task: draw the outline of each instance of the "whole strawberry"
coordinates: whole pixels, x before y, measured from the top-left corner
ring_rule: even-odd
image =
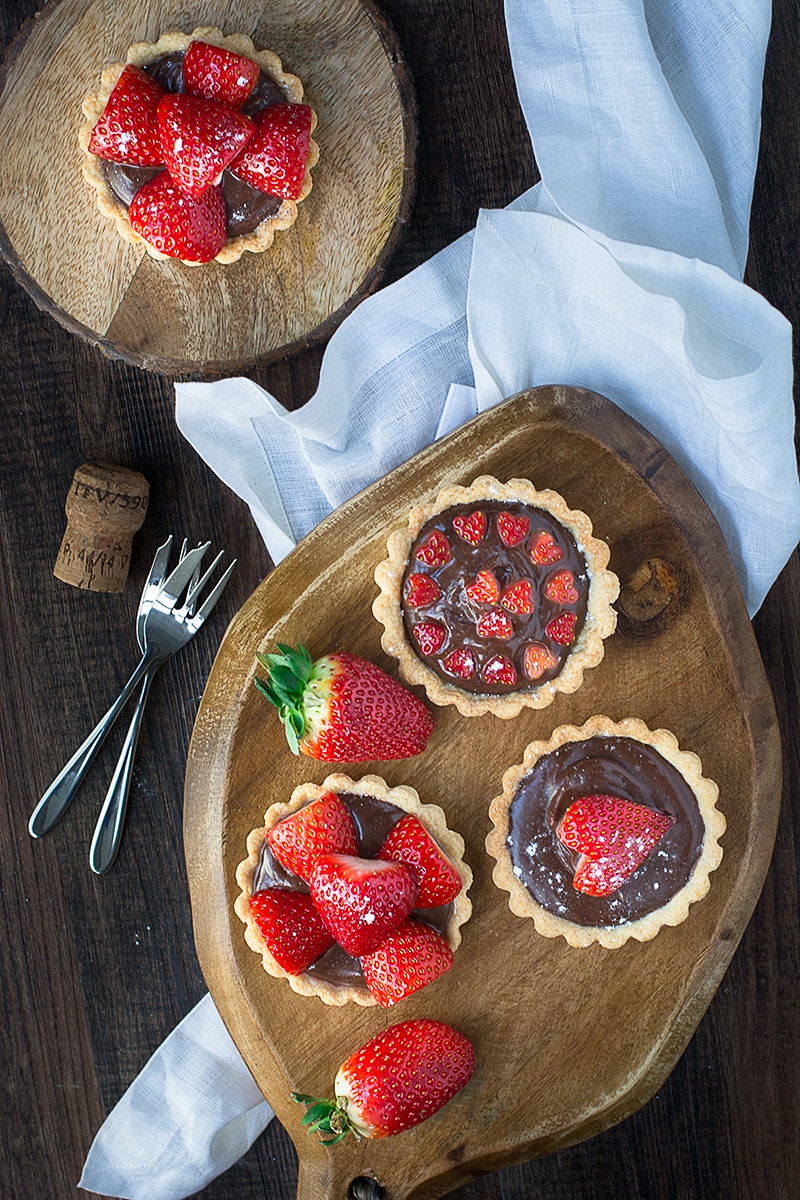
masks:
[[[308,1107],[302,1122],[327,1145],[337,1144],[351,1131],[357,1140],[390,1136],[415,1126],[435,1114],[469,1082],[474,1070],[474,1050],[467,1038],[447,1024],[429,1019],[416,1019],[392,1025],[365,1044],[341,1065],[334,1083],[335,1101],[293,1093],[293,1098]]]
[[[419,888],[409,869],[402,863],[360,858],[354,855],[327,853],[318,856],[309,879],[311,897],[322,919],[339,944],[352,956],[357,957],[371,953],[404,921],[414,907]]]
[[[279,711],[291,750],[319,760],[338,762],[356,762],[400,759],[415,756],[424,750],[434,726],[434,717],[419,699],[369,660],[346,652],[329,653],[314,661],[305,647],[279,644],[277,654],[257,654],[258,662],[269,672],[266,680],[255,678],[255,686]]]

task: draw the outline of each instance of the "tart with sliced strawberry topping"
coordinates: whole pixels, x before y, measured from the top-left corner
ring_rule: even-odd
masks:
[[[296,220],[297,206],[312,190],[311,170],[320,154],[312,136],[317,116],[303,100],[303,86],[296,76],[286,73],[274,52],[256,49],[251,39],[243,34],[223,35],[217,27],[200,27],[189,33],[166,31],[156,43],[139,42],[129,47],[125,63],[114,63],[103,71],[99,90],[84,97],[85,122],[78,136],[85,153],[84,175],[95,189],[100,211],[113,220],[123,239],[143,246],[152,257],[177,259],[190,265],[235,262],[245,251],[260,252],[271,246],[276,232],[290,227]]]
[[[309,783],[296,787],[288,803],[274,803],[266,812],[264,826],[250,832],[247,842],[248,856],[237,868],[236,877],[240,890],[234,909],[245,925],[245,938],[270,975],[287,978],[294,992],[318,996],[326,1003],[392,1006],[449,971],[461,939],[461,927],[472,913],[468,892],[473,876],[463,859],[464,839],[448,828],[441,807],[422,803],[413,787],[389,787],[382,778],[370,774],[359,780],[335,773],[320,785]]]
[[[464,716],[488,713],[511,718],[524,707],[545,708],[559,692],[573,692],[580,686],[585,670],[601,662],[605,640],[616,628],[616,614],[612,606],[620,590],[617,576],[608,569],[609,547],[593,535],[591,520],[585,513],[570,509],[563,497],[552,491],[538,491],[528,480],[514,479],[505,484],[490,476],[482,476],[467,487],[448,487],[431,502],[413,507],[405,528],[390,534],[387,557],[375,570],[380,592],[372,610],[384,627],[382,646],[399,661],[401,673],[407,682],[424,686],[430,699],[439,705],[454,704]]]
[[[691,905],[705,895],[723,854],[719,843],[726,821],[717,807],[718,786],[704,775],[697,755],[681,749],[672,732],[652,729],[633,717],[618,723],[597,715],[580,727],[560,726],[547,741],[528,745],[522,763],[508,769],[503,777],[503,792],[490,803],[491,830],[485,846],[495,861],[494,882],[509,893],[509,906],[516,915],[532,918],[538,932],[549,937],[563,936],[574,947],[598,944],[613,949],[632,939],[648,941],[662,929],[685,921]]]

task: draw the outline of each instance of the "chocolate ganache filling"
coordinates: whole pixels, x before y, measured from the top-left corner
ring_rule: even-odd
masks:
[[[222,174],[221,185],[226,208],[226,231],[229,239],[251,233],[267,218],[276,215],[283,200],[253,187],[227,168]],[[139,188],[162,171],[163,167],[145,167],[102,160],[102,170],[107,184],[120,203],[128,207]],[[178,51],[161,56],[142,68],[167,92],[180,94],[184,91],[182,66],[185,52]],[[262,68],[255,86],[240,112],[249,117],[274,104],[287,102],[287,98],[273,79]]]
[[[402,607],[406,637],[424,663],[446,682],[471,693],[502,695],[538,686],[558,675],[585,622],[590,581],[586,560],[571,533],[547,511],[518,502],[483,500],[446,509],[426,522],[413,543],[403,580]],[[431,565],[424,560],[424,547],[433,532],[444,534],[451,552],[446,562]],[[474,544],[459,534],[453,519],[466,519],[478,511],[485,515],[485,534]],[[414,575],[425,575],[434,582],[437,598],[419,605],[411,603]],[[528,531],[512,546],[500,535],[500,514],[508,514]],[[443,644],[427,654],[419,633],[431,622],[445,630]],[[469,592],[480,572],[492,573],[485,599],[476,599]],[[499,659],[512,663],[513,671],[493,669]]]
[[[374,858],[394,824],[405,815],[404,811],[376,797],[342,793],[336,793],[350,811],[355,823],[361,857]],[[366,987],[359,959],[350,956],[339,944],[335,944],[307,969],[305,973],[326,983]],[[265,840],[253,882],[253,892],[276,887],[281,887],[308,893],[309,889],[307,883],[280,865]],[[410,916],[426,923],[445,937],[452,910],[452,903],[436,907],[414,910]]]
[[[662,907],[686,885],[701,855],[705,829],[695,795],[681,773],[650,746],[631,738],[598,736],[577,742],[568,742],[541,758],[521,781],[510,807],[508,847],[514,872],[538,904],[551,913],[583,926],[611,927],[629,923]],[[572,882],[578,856],[559,841],[555,830],[570,805],[580,797],[607,793],[670,815],[674,821],[642,865],[616,891],[605,897],[593,897],[573,889]]]

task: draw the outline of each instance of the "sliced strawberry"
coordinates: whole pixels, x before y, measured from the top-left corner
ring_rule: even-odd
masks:
[[[446,629],[442,624],[436,621],[423,621],[413,626],[412,632],[422,655],[429,656],[439,652],[446,638]]]
[[[413,608],[425,607],[435,602],[441,595],[441,591],[437,583],[431,576],[418,573],[413,573],[406,579],[405,598],[406,605]]]
[[[254,137],[231,166],[234,173],[259,190],[281,198],[297,200],[302,190],[310,144],[312,110],[305,104],[273,104],[254,116],[256,131]]]
[[[340,945],[351,955],[358,957],[372,952],[403,922],[413,909],[418,893],[418,886],[410,870],[404,864],[338,854],[323,854],[318,857],[309,881],[311,896],[325,924]]]
[[[487,523],[485,514],[481,510],[477,510],[468,515],[454,517],[452,524],[458,535],[465,541],[472,545],[478,545],[484,538],[486,531]]]
[[[234,108],[240,108],[251,93],[259,76],[259,65],[250,59],[202,41],[192,41],[187,49],[183,63],[183,79],[185,92],[212,100],[218,100]]]
[[[482,637],[510,638],[514,632],[510,619],[506,613],[499,609],[493,609],[480,616],[476,624],[477,633]]]
[[[485,682],[489,684],[501,684],[512,686],[517,683],[517,674],[513,663],[503,655],[496,655],[485,664],[481,673]]]
[[[568,611],[558,615],[549,622],[545,629],[546,636],[553,642],[560,645],[569,645],[574,641],[576,620],[576,614]]]
[[[329,792],[304,806],[267,830],[266,839],[272,853],[287,870],[307,881],[320,853],[358,854],[358,835],[350,810],[336,793]]]
[[[365,982],[371,993],[382,1007],[387,1008],[429,984],[451,968],[453,961],[453,952],[446,940],[435,930],[426,924],[410,918],[404,922],[373,952],[362,957],[361,964]]]
[[[549,576],[544,586],[544,593],[547,598],[559,604],[575,604],[579,598],[579,594],[574,585],[574,575],[570,570],[562,569]]]
[[[272,956],[281,968],[289,974],[296,975],[302,973],[334,943],[334,938],[326,927],[310,896],[305,893],[285,889],[271,888],[254,893],[250,898],[249,907],[258,929],[263,937]]]
[[[497,526],[499,535],[504,544],[510,547],[516,545],[526,537],[530,528],[530,521],[528,517],[523,515],[516,515],[505,511],[498,514],[497,519]]]
[[[617,890],[649,856],[657,843],[673,823],[671,816],[616,796],[603,794],[581,797],[570,805],[557,828],[557,835],[563,844],[579,854],[573,885],[576,890],[595,896],[603,896]]]
[[[499,586],[496,578],[490,570],[480,570],[474,581],[464,587],[466,594],[474,603],[495,605],[499,597]]]
[[[451,559],[451,546],[445,534],[438,530],[432,530],[416,550],[415,557],[420,561],[430,566],[442,565]]]
[[[141,166],[156,166],[164,163],[157,125],[156,109],[165,92],[146,72],[132,64],[126,64],[91,134],[88,146],[89,152],[101,158],[117,162]]]
[[[500,604],[511,613],[523,615],[528,615],[532,613],[534,608],[531,592],[531,582],[526,579],[518,579],[505,588],[500,597]]]
[[[524,656],[524,669],[527,676],[532,680],[537,680],[547,671],[552,669],[558,665],[558,660],[551,650],[540,643],[531,643],[526,648]]]
[[[221,103],[186,94],[168,94],[158,103],[157,118],[163,160],[178,187],[197,199],[216,181],[254,133],[255,127],[250,119]]]
[[[188,196],[175,185],[168,172],[164,171],[142,185],[136,193],[129,208],[129,218],[132,228],[147,242],[163,254],[191,263],[204,263],[213,259],[226,242],[226,210],[221,188],[211,187],[198,200]]]
[[[529,553],[532,561],[538,565],[547,565],[560,561],[563,557],[563,552],[551,535],[544,530],[540,530],[534,535],[529,546]]]
[[[415,907],[424,908],[447,904],[457,896],[462,887],[462,878],[420,820],[413,814],[406,814],[393,826],[377,854],[377,858],[403,862],[413,874],[419,886],[419,891]]]
[[[474,675],[477,664],[473,653],[469,648],[457,647],[441,661],[442,668],[449,674],[464,679],[469,679]]]

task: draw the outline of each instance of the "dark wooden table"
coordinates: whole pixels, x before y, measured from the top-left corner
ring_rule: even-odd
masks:
[[[80,1195],[75,1184],[94,1132],[154,1049],[206,990],[194,953],[182,844],[182,793],[185,756],[200,696],[224,625],[272,565],[246,508],[207,468],[175,430],[172,380],[112,361],[41,313],[4,265],[0,269],[0,363],[2,495],[0,514],[0,652],[3,664],[0,873],[0,921],[3,1070],[0,1091],[0,1194],[4,1200],[55,1200]],[[799,1187],[800,925],[798,921],[800,773],[798,691],[800,672],[800,569],[795,553],[754,621],[784,739],[784,796],[774,857],[759,904],[721,986],[681,1061],[652,1101],[621,1125],[569,1150],[478,1179],[452,1195],[460,1198],[610,1200],[790,1200]],[[473,225],[479,207],[503,206],[537,178],[515,93],[505,39],[501,0],[383,0],[413,71],[420,105],[419,186],[412,219],[387,275],[398,278]],[[35,801],[127,677],[134,657],[133,621],[140,588],[155,546],[170,532],[208,537],[240,560],[237,572],[206,632],[164,670],[154,688],[140,744],[127,833],[119,859],[110,875],[97,879],[87,867],[88,845],[120,741],[112,737],[58,832],[34,843],[25,827]],[[792,321],[800,312],[796,255],[800,232],[797,142],[799,123],[797,3],[776,0],[765,82],[761,155],[754,205],[748,281]],[[136,538],[129,585],[121,596],[79,592],[53,579],[52,570],[64,527],[64,502],[75,467],[93,459],[136,467],[152,482],[148,523]],[[295,1195],[296,1161],[289,1137],[275,1121],[246,1156],[202,1193],[204,1200],[281,1200]],[[300,406],[315,390],[322,350],[318,347],[250,374],[290,407]],[[8,44],[37,7],[35,0],[5,0],[0,11],[0,44]]]

